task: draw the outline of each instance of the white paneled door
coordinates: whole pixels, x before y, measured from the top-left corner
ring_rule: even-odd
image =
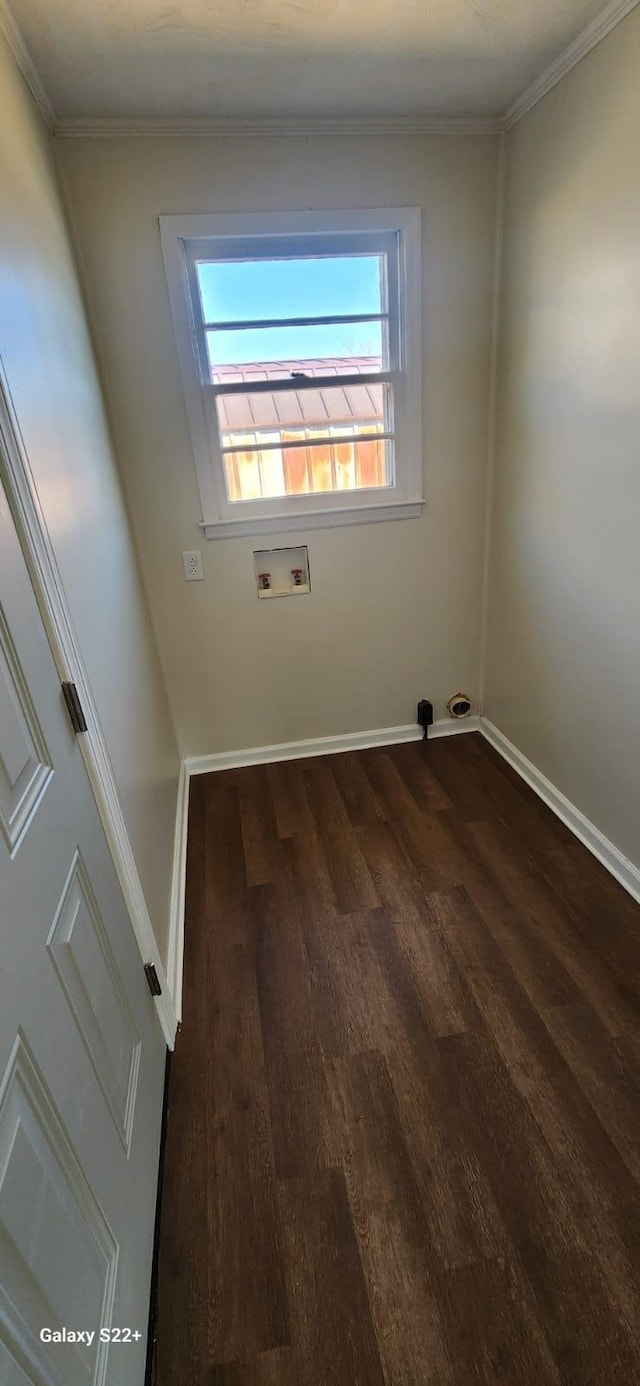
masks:
[[[50,648],[4,490],[0,489],[0,1386],[143,1386],[165,1045],[76,738],[72,730]]]

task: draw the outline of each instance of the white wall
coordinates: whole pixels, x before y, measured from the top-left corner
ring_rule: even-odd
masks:
[[[492,537],[486,713],[515,744],[621,850],[640,866],[640,737],[637,726],[640,667],[640,10],[636,10],[561,82],[508,136],[499,438]]]
[[[414,722],[416,699],[430,696],[442,716],[446,698],[459,688],[478,696],[482,544],[497,141],[493,137],[385,137],[97,139],[59,140],[57,146],[115,423],[119,455],[183,754],[196,754]],[[421,519],[252,540],[228,539],[206,542],[197,526],[201,516],[156,222],[161,213],[362,206],[421,205],[424,237],[424,491],[428,504]],[[308,541],[313,589],[309,597],[258,603],[254,586],[252,550]],[[204,548],[205,582],[186,585],[181,576],[181,549]]]
[[[50,144],[4,41],[0,36],[0,351],[110,752],[125,817],[145,895],[162,954],[166,956],[170,879],[178,769],[176,743],[113,455],[51,155]]]

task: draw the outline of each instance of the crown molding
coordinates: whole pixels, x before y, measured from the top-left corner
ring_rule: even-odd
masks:
[[[55,126],[55,114],[40,76],[29,50],[26,44],[7,0],[0,0],[0,33],[4,38],[16,62],[31,95],[48,129],[52,132]]]
[[[307,137],[317,135],[354,135],[495,134],[502,128],[502,121],[495,117],[395,117],[313,118],[292,116],[283,118],[253,118],[247,119],[225,118],[63,118],[54,122],[53,133],[57,138],[112,138],[229,137]]]
[[[584,28],[581,32],[510,106],[505,113],[501,123],[504,130],[511,129],[624,19],[636,8],[640,0],[612,0],[591,23]]]
[[[305,138],[315,135],[379,135],[499,134],[512,128],[627,16],[640,4],[640,0],[612,0],[602,11],[509,107],[503,116],[429,116],[317,118],[206,118],[56,118],[44,85],[7,0],[0,0],[0,31],[15,59],[30,92],[50,132],[58,138],[77,138],[266,137],[280,136]]]

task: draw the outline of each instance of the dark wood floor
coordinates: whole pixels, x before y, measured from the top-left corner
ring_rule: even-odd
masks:
[[[640,1381],[639,907],[476,734],[199,777],[191,785],[184,1016],[172,1066],[160,1259],[157,1386],[459,1386],[498,1382],[505,1386],[629,1386]]]

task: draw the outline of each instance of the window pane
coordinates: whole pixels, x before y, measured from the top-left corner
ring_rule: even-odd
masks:
[[[215,323],[372,313],[383,312],[381,292],[382,255],[364,255],[245,261],[200,261],[197,268],[204,320]]]
[[[332,493],[384,487],[389,485],[387,461],[392,444],[384,440],[359,442],[354,434],[353,441],[335,444],[328,440],[293,447],[286,444],[306,438],[300,430],[288,430],[281,433],[282,447],[267,451],[249,447],[223,455],[227,494],[230,502],[309,494]]]
[[[246,394],[220,395],[216,397],[217,416],[222,447],[233,447],[246,441],[261,443],[278,441],[285,431],[301,430],[303,438],[318,433],[322,436],[385,431],[391,431],[391,386],[369,383],[319,389],[309,388],[284,391],[276,389],[255,394],[248,388]]]
[[[341,374],[383,370],[383,324],[379,321],[354,324],[335,324],[290,328],[208,331],[207,342],[212,379],[217,384],[228,383],[230,370],[240,372],[240,378],[290,378],[296,371],[310,375]]]

